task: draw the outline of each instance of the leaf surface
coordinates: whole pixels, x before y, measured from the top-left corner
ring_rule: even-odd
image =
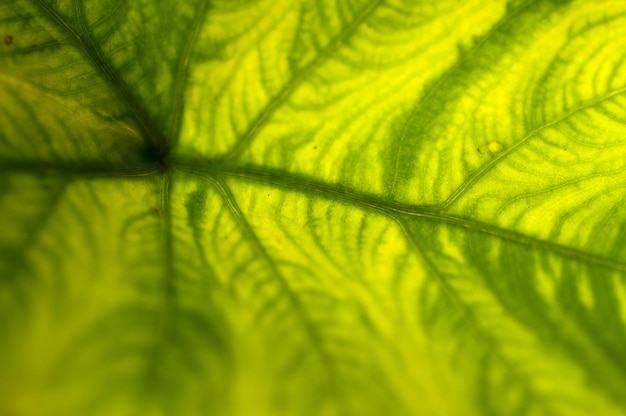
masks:
[[[626,415],[626,330],[626,243],[624,239],[626,173],[626,6],[618,1],[443,1],[375,0],[291,1],[16,0],[0,4],[0,289],[0,415],[410,415]]]

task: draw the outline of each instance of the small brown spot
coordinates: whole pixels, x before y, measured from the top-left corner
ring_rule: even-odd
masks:
[[[6,46],[11,46],[13,43],[13,37],[9,35],[4,38],[4,42]]]
[[[160,209],[156,207],[155,207],[151,209],[153,210],[152,211],[160,216],[164,216],[165,214],[165,212]]]
[[[317,149],[317,146],[314,146],[313,149]]]

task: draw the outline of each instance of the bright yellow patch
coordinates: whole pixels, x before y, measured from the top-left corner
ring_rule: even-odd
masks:
[[[491,141],[487,146],[488,150],[493,153],[496,153],[502,150],[502,146],[499,142],[495,141]]]

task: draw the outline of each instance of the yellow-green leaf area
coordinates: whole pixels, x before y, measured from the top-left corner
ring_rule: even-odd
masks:
[[[624,238],[626,181],[626,4],[616,1],[303,0],[299,1],[13,0],[0,6],[0,416],[130,416],[559,415],[626,415],[626,242]]]

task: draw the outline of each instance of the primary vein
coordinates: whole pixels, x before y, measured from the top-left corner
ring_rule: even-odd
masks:
[[[311,179],[281,172],[274,172],[251,168],[235,168],[223,166],[219,166],[199,168],[189,163],[185,164],[183,160],[178,160],[178,166],[181,170],[200,177],[218,175],[237,178],[247,181],[262,183],[282,189],[286,189],[307,196],[314,196],[337,201],[367,210],[374,210],[394,219],[418,220],[436,222],[463,229],[488,235],[518,244],[534,247],[561,255],[570,259],[600,266],[619,271],[626,272],[626,263],[586,252],[582,250],[510,230],[469,218],[462,217],[446,213],[444,208],[439,205],[416,205],[406,204],[385,200],[375,195],[363,193],[353,189],[334,184],[325,183]]]

